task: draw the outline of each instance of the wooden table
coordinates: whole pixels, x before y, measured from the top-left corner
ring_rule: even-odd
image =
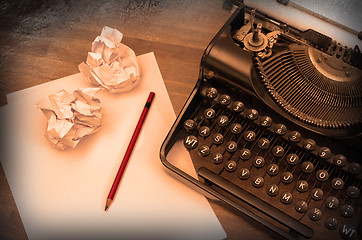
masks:
[[[139,55],[150,52],[154,52],[176,114],[179,112],[197,80],[200,60],[206,46],[232,13],[223,8],[223,0],[191,0],[179,1],[165,0],[89,1],[63,1],[45,2],[41,1],[34,1],[39,4],[30,6],[24,1],[19,1],[25,9],[18,8],[17,12],[1,16],[2,22],[0,32],[0,107],[6,104],[5,94],[26,88],[73,74],[78,73],[78,64],[86,60],[87,53],[91,48],[91,43],[105,25],[118,29],[125,35],[122,42],[130,47]],[[212,207],[228,235],[228,239],[271,239],[270,232],[236,212],[229,207],[217,201],[209,201]],[[0,172],[0,239],[28,239],[2,168]]]

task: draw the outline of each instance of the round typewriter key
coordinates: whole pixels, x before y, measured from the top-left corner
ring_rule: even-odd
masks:
[[[284,148],[281,146],[275,146],[274,148],[273,146],[272,153],[275,157],[282,157],[284,154]]]
[[[232,111],[237,112],[235,113],[239,113],[243,111],[244,109],[244,105],[243,103],[239,101],[236,101],[232,103],[231,106]]]
[[[352,162],[349,166],[348,169],[350,173],[354,175],[358,175],[362,172],[362,168],[360,164],[356,162]]]
[[[216,133],[213,137],[213,143],[217,145],[221,144],[222,142],[223,144],[223,139],[224,139],[223,135],[219,133]]]
[[[268,184],[267,191],[266,189],[268,195],[273,196],[274,196],[278,195],[279,191],[279,187],[275,184],[270,184],[269,186]]]
[[[308,189],[308,182],[304,180],[299,180],[296,184],[296,189],[300,192],[306,192]]]
[[[328,159],[329,158],[331,154],[331,150],[329,148],[325,147],[321,147],[318,151],[318,156],[324,159]]]
[[[302,163],[301,167],[303,172],[305,173],[309,173],[313,172],[314,168],[314,167],[313,163],[309,161],[306,161]]]
[[[239,157],[243,160],[247,160],[250,159],[251,155],[251,153],[249,149],[244,149],[246,148],[242,149],[241,149],[239,153]]]
[[[287,204],[291,203],[293,198],[291,193],[289,192],[284,192],[281,196],[280,200],[281,200],[282,203]]]
[[[227,161],[225,167],[225,168],[227,171],[232,172],[236,170],[237,166],[236,162],[234,161]]]
[[[316,188],[312,189],[311,193],[311,197],[315,200],[318,201],[322,199],[323,197],[323,191],[319,188]]]
[[[198,140],[195,136],[191,135],[187,136],[184,140],[184,144],[185,148],[190,149],[195,149],[198,145]]]
[[[231,153],[236,151],[237,147],[237,143],[233,141],[230,141],[226,143],[226,149],[228,152],[232,152]]]
[[[230,130],[233,134],[237,134],[241,133],[242,129],[242,126],[238,123],[233,123],[230,128]]]
[[[338,190],[339,190],[343,189],[344,185],[344,181],[340,178],[333,178],[331,181],[331,185],[333,189]]]
[[[208,137],[210,135],[210,131],[209,127],[205,126],[201,126],[203,127],[200,127],[199,131],[199,135],[202,137]]]
[[[346,240],[351,240],[355,238],[356,234],[356,229],[353,225],[347,224],[345,224],[341,226],[339,230],[340,230],[339,233],[340,237]]]
[[[224,127],[228,125],[229,123],[229,118],[227,116],[223,115],[219,117],[218,116],[217,122],[220,127]]]
[[[269,175],[274,176],[278,174],[279,170],[279,169],[278,165],[274,164],[270,164],[267,168],[267,172]]]
[[[288,184],[292,182],[293,180],[293,174],[289,172],[283,172],[281,175],[281,181],[286,184]]]
[[[297,165],[299,163],[299,159],[298,155],[294,154],[296,153],[290,153],[292,154],[288,154],[286,158],[286,160],[288,164],[294,166],[292,165]]]
[[[204,117],[207,119],[211,119],[215,118],[216,114],[215,110],[211,108],[209,108],[205,110],[204,113]]]
[[[249,109],[248,111],[247,109],[246,115],[249,120],[255,120],[257,119],[259,114],[257,110],[255,109]]]
[[[322,213],[320,209],[316,208],[313,208],[309,210],[308,214],[310,219],[314,221],[317,221],[321,219],[322,215]]]
[[[259,138],[258,145],[260,149],[268,149],[270,145],[270,141],[266,138],[261,138],[260,140]]]
[[[296,143],[300,141],[301,139],[301,134],[297,131],[293,131],[289,134],[288,138],[291,142]]]
[[[215,153],[212,155],[212,159],[213,163],[218,164],[222,162],[223,160],[223,155],[220,153]]]
[[[250,177],[250,173],[249,169],[245,168],[241,168],[238,174],[239,178],[243,180],[245,180],[249,178]]]
[[[316,146],[316,142],[312,139],[306,139],[303,144],[304,149],[310,151],[314,150]]]
[[[335,230],[338,226],[338,220],[336,218],[332,217],[328,217],[325,222],[326,229],[327,228],[331,230]]]
[[[224,106],[228,106],[231,102],[231,99],[229,95],[224,94],[220,96],[219,103]]]
[[[264,185],[264,181],[263,177],[259,176],[255,176],[252,180],[252,185],[257,188],[259,188],[263,186]]]
[[[268,116],[264,116],[260,118],[260,125],[263,127],[267,128],[271,126],[272,124],[272,119]]]
[[[325,203],[326,207],[330,209],[334,209],[338,208],[339,204],[339,200],[335,197],[331,196],[327,198]]]
[[[327,181],[329,177],[329,173],[325,170],[321,169],[322,170],[318,170],[316,174],[317,181],[318,180],[320,181],[323,182]]]
[[[183,123],[185,129],[188,131],[189,131],[193,130],[196,126],[196,125],[195,121],[191,119],[187,119],[184,123],[184,125]]]
[[[206,145],[201,145],[200,147],[199,145],[198,151],[199,155],[203,157],[208,156],[210,153],[210,148]]]
[[[244,139],[249,142],[251,142],[255,140],[256,138],[256,133],[254,131],[248,130],[250,131],[246,131],[244,135]]]
[[[213,99],[217,97],[218,93],[217,89],[211,87],[207,89],[206,92],[206,97],[210,99]]]
[[[333,162],[336,166],[341,167],[345,166],[347,161],[346,157],[342,155],[336,155],[333,160]]]
[[[275,127],[275,128],[274,132],[278,135],[281,136],[285,135],[287,131],[287,127],[285,125],[281,124],[277,124]]]
[[[253,161],[253,165],[257,168],[260,168],[264,166],[265,162],[264,158],[260,156],[256,156]]]
[[[346,191],[348,196],[351,198],[356,199],[360,196],[360,191],[358,187],[354,186],[349,186]]]
[[[348,218],[353,216],[354,212],[354,208],[350,205],[347,204],[340,207],[342,208],[340,209],[341,213],[342,216]]]
[[[295,206],[295,210],[300,213],[303,213],[307,211],[308,205],[305,201],[301,200],[297,201],[299,202],[296,202]]]

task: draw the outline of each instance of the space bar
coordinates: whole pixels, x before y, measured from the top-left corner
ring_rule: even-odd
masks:
[[[242,189],[211,171],[202,167],[198,170],[198,174],[205,179],[209,180],[214,184],[228,192],[248,204],[257,209],[286,226],[294,230],[305,237],[308,238],[312,237],[313,233],[312,229],[279,210],[275,208],[269,204],[256,197],[243,189]]]

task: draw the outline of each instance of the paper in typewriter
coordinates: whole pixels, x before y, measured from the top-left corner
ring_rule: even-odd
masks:
[[[40,110],[34,107],[39,99],[64,89],[70,92],[80,87],[89,87],[82,79],[81,74],[77,74],[27,89],[8,95],[9,104],[1,109],[0,115],[5,135],[3,132],[1,162],[3,167],[29,239],[222,239],[226,237],[225,233],[205,198],[198,193],[167,174],[159,159],[159,150],[162,142],[175,118],[175,115],[153,53],[137,57],[142,69],[142,77],[138,86],[132,91],[120,94],[111,94],[105,91],[97,95],[105,109],[101,128],[98,132],[83,139],[76,148],[63,151],[54,148],[44,136],[47,121]],[[115,199],[108,212],[104,211],[105,201],[147,97],[150,91],[156,91],[156,96],[142,130]],[[189,159],[188,155],[176,149],[176,156],[183,159]]]

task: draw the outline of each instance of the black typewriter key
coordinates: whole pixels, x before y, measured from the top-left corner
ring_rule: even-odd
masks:
[[[272,153],[275,157],[282,157],[284,154],[284,148],[281,146],[275,146],[274,148],[273,146]]]
[[[345,224],[341,226],[340,229],[339,233],[342,238],[346,240],[351,240],[355,238],[356,234],[356,228],[352,225],[349,224]]]
[[[309,186],[307,181],[303,180],[300,180],[296,183],[296,187],[297,191],[301,192],[305,192],[307,191]]]
[[[267,173],[272,176],[274,176],[278,174],[279,173],[279,169],[278,165],[274,164],[270,164],[267,168]]]
[[[230,106],[232,110],[233,111],[237,113],[239,113],[243,111],[244,109],[244,105],[243,103],[239,101],[234,101],[236,102],[232,102]]]
[[[331,230],[333,230],[337,229],[338,225],[338,220],[336,218],[332,217],[328,217],[325,222],[326,229],[327,228]]]
[[[266,138],[261,138],[260,140],[259,138],[258,145],[260,149],[268,149],[270,145],[270,141]]]
[[[274,131],[277,135],[281,136],[285,135],[287,131],[287,127],[285,125],[281,124],[277,124],[275,127]]]
[[[253,165],[257,168],[261,168],[265,165],[265,161],[263,157],[259,156],[256,156],[253,160]]]
[[[283,172],[281,175],[281,181],[286,184],[288,184],[292,182],[293,180],[293,174],[290,172]]]
[[[231,153],[236,151],[237,149],[237,143],[233,141],[230,141],[226,143],[226,150]]]
[[[316,142],[312,139],[306,139],[303,144],[304,149],[309,151],[313,151],[316,147]]]
[[[245,168],[241,168],[238,174],[239,178],[243,180],[245,180],[249,178],[250,177],[250,173],[249,169]]]
[[[216,114],[215,110],[211,108],[209,108],[205,110],[204,113],[204,117],[207,119],[211,119],[215,118]]]
[[[313,208],[309,210],[308,215],[311,220],[316,221],[320,220],[322,216],[322,213],[320,209],[316,208]]]
[[[331,185],[333,189],[338,190],[339,190],[343,189],[344,185],[344,181],[340,178],[333,178],[331,181]]]
[[[199,145],[198,151],[199,155],[203,157],[208,156],[210,153],[210,148],[206,145],[201,145],[200,147]]]
[[[350,205],[347,204],[340,207],[342,208],[340,209],[341,213],[342,216],[348,218],[353,216],[354,212],[354,208]]]
[[[184,123],[183,125],[184,127],[187,131],[191,131],[191,130],[195,129],[196,125],[197,125],[195,121],[191,119],[187,119]]]
[[[252,180],[252,185],[257,188],[259,188],[263,186],[264,184],[264,178],[260,176],[255,176]]]
[[[302,163],[301,167],[303,172],[305,173],[309,173],[313,172],[314,168],[314,167],[313,163],[309,161],[306,161]]]
[[[335,197],[331,196],[327,198],[325,203],[326,207],[330,209],[334,209],[338,208],[339,204],[339,200]]]
[[[255,109],[249,109],[248,111],[247,109],[246,116],[249,120],[256,120],[258,118],[259,114],[257,110]]]
[[[229,123],[229,118],[227,116],[223,115],[219,117],[218,116],[217,122],[220,127],[224,127],[228,125]]]
[[[275,196],[278,195],[279,191],[279,187],[275,184],[270,184],[269,186],[268,184],[267,191],[266,189],[267,194],[271,196]]]
[[[224,94],[222,95],[221,95],[219,99],[219,103],[224,106],[226,106],[230,105],[231,101],[231,99],[229,95]]]
[[[227,161],[225,167],[225,168],[227,171],[232,172],[236,170],[237,166],[236,162],[234,161]]]
[[[314,189],[313,188],[311,192],[311,196],[314,200],[318,201],[323,199],[323,191],[319,188],[315,188]]]
[[[327,181],[329,177],[329,173],[325,170],[321,169],[322,170],[318,170],[316,174],[317,181],[318,180],[320,181],[323,182]]]
[[[249,149],[247,149],[243,148],[245,149],[241,149],[239,153],[239,155],[240,159],[245,160],[246,160],[250,159],[251,155],[251,153]]]
[[[271,126],[272,124],[272,119],[268,116],[264,116],[260,118],[260,125],[263,127],[267,128]]]
[[[288,164],[293,166],[298,164],[299,163],[299,159],[298,155],[294,154],[296,153],[290,153],[292,154],[288,154],[286,158],[286,160]]]
[[[281,199],[280,197],[281,202],[285,204],[289,204],[291,203],[293,198],[291,193],[289,192],[285,192],[281,194]]]
[[[184,144],[185,148],[190,149],[195,149],[198,145],[198,140],[195,136],[191,135],[189,136],[187,136],[184,140]]]
[[[354,175],[358,175],[362,172],[362,168],[360,164],[356,162],[352,162],[349,166],[348,169],[350,173]]]
[[[289,133],[288,137],[289,141],[294,142],[292,143],[296,143],[300,141],[301,139],[301,134],[297,131],[293,131]]]
[[[249,142],[251,142],[255,140],[256,138],[256,133],[254,131],[248,130],[250,131],[246,131],[244,134],[244,139]]]
[[[238,123],[233,123],[230,128],[230,130],[233,134],[237,134],[241,133],[242,129],[242,126]]]
[[[306,212],[308,208],[308,204],[304,201],[303,200],[299,200],[295,205],[295,210],[300,213],[304,213]]]
[[[215,134],[214,133],[213,139],[213,143],[217,145],[219,145],[223,143],[223,139],[224,139],[223,135],[219,133]]]
[[[223,160],[223,155],[220,153],[215,153],[212,155],[212,159],[213,163],[218,164],[222,162]]]
[[[335,156],[334,157],[333,162],[336,166],[341,167],[345,166],[347,161],[346,157],[342,155],[337,155]]]
[[[355,186],[349,186],[346,191],[347,195],[351,198],[356,199],[360,196],[360,189]]]
[[[209,127],[205,126],[201,126],[203,127],[200,127],[199,131],[199,135],[202,137],[208,137],[210,135],[210,131]]]
[[[329,158],[331,154],[331,150],[329,148],[325,147],[321,147],[318,151],[318,156],[324,159],[328,159]]]
[[[217,97],[218,93],[217,89],[211,87],[207,89],[206,92],[206,97],[210,99],[213,99]]]

